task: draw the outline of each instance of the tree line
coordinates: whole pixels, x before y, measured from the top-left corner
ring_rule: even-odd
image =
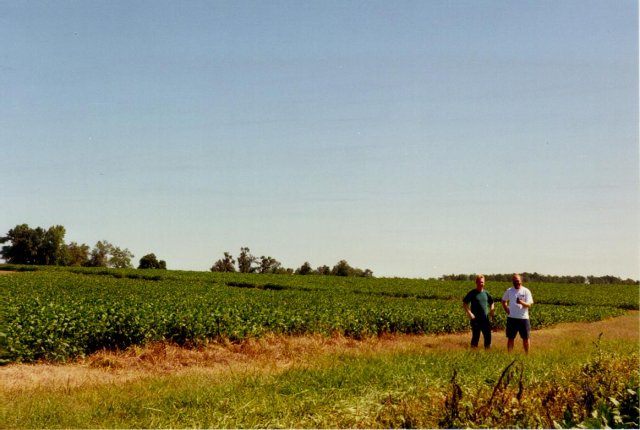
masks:
[[[279,261],[270,256],[262,256],[258,257],[251,255],[249,247],[241,247],[240,253],[236,259],[228,252],[224,252],[224,257],[216,261],[210,269],[213,272],[265,273],[276,274],[319,275],[342,276],[373,277],[373,272],[369,269],[362,269],[351,267],[346,260],[341,260],[332,267],[325,265],[313,269],[309,262],[304,262],[298,269],[284,268]]]
[[[568,276],[546,275],[535,272],[531,273],[527,272],[520,273],[524,282],[558,283],[571,284],[589,284],[593,285],[614,284],[639,285],[640,281],[634,280],[629,278],[625,279],[609,275],[603,276],[584,276],[580,275]],[[441,280],[450,280],[459,281],[474,280],[477,274],[450,274],[440,277]],[[485,276],[485,281],[504,282],[511,282],[513,274],[490,274]]]
[[[10,264],[71,266],[118,268],[133,268],[132,260],[135,256],[127,249],[116,246],[105,240],[98,241],[93,248],[86,244],[79,244],[75,242],[65,243],[64,238],[67,229],[60,225],[51,226],[47,229],[40,227],[32,228],[27,224],[21,224],[9,230],[5,237],[0,237],[0,244],[5,244],[0,250],[0,257]],[[209,270],[215,272],[265,273],[282,274],[350,276],[373,277],[373,272],[369,269],[352,268],[345,260],[341,260],[332,267],[324,265],[315,269],[307,262],[297,269],[284,268],[280,262],[271,256],[254,257],[248,247],[242,247],[236,260],[230,253],[225,252],[223,258],[216,261]],[[139,260],[138,269],[167,269],[166,261],[158,259],[154,253],[148,253]]]
[[[5,237],[0,237],[0,244],[11,243],[0,248],[0,255],[8,264],[41,265],[96,267],[119,268],[133,268],[132,261],[134,255],[127,249],[116,246],[105,240],[98,241],[93,248],[85,244],[79,244],[75,242],[65,243],[64,238],[66,230],[62,225],[56,225],[45,229],[40,227],[31,228],[26,224],[21,224],[9,230]],[[160,269],[166,269],[166,262],[159,259],[152,253],[144,256],[140,259],[138,268],[143,269],[155,268]]]
[[[127,249],[116,246],[105,240],[98,241],[93,247],[75,242],[65,243],[64,238],[67,229],[60,225],[51,226],[47,230],[41,227],[33,228],[24,223],[9,230],[7,234],[0,238],[0,244],[6,244],[0,248],[0,257],[10,264],[73,266],[117,268],[133,268],[132,260],[135,256]],[[235,259],[229,252],[225,252],[222,258],[214,262],[210,270],[214,272],[229,272],[250,273],[373,277],[373,272],[369,269],[354,268],[345,260],[341,260],[331,267],[324,265],[313,268],[309,262],[304,262],[298,269],[286,268],[276,259],[270,256],[253,256],[248,247],[241,247],[239,255]],[[612,276],[561,276],[522,272],[524,282],[545,282],[575,284],[622,284],[639,285],[640,281]],[[154,253],[145,254],[139,261],[137,269],[167,269],[166,261],[158,259]],[[475,274],[449,274],[443,275],[438,279],[462,281],[475,280]],[[510,282],[513,274],[485,274],[486,281],[503,282]]]

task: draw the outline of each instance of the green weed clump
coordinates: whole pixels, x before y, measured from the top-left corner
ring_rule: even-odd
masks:
[[[638,395],[640,388],[637,356],[621,356],[599,353],[596,358],[591,359],[576,372],[562,374],[560,378],[529,383],[524,380],[526,364],[515,360],[505,367],[492,390],[471,393],[460,385],[455,370],[451,379],[451,388],[444,405],[444,416],[438,423],[439,427],[448,428],[640,428]]]

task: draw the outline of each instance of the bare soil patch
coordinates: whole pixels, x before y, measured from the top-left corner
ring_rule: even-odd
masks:
[[[102,351],[84,359],[70,364],[14,364],[0,367],[0,391],[58,387],[62,390],[83,386],[120,383],[155,375],[189,372],[206,372],[210,374],[220,374],[244,372],[278,372],[292,367],[310,365],[322,357],[342,354],[359,355],[394,352],[429,351],[461,351],[469,348],[470,333],[443,335],[389,335],[362,340],[339,337],[305,336],[299,337],[273,336],[255,340],[249,340],[239,344],[213,344],[199,349],[188,349],[165,343],[158,343],[143,347],[131,347],[124,351]],[[600,333],[608,340],[623,339],[640,341],[640,321],[638,312],[630,312],[624,316],[591,323],[570,323],[532,332],[532,354],[541,353],[550,348],[559,340],[572,339],[596,341]],[[506,351],[504,332],[494,332],[493,351]]]
[[[11,270],[1,270],[0,268],[0,275],[9,275],[17,273],[17,271]]]

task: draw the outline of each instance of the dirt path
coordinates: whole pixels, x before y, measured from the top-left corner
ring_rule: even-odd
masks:
[[[469,333],[460,334],[418,336],[412,335],[395,335],[358,341],[341,337],[329,338],[318,336],[291,337],[277,336],[245,342],[241,344],[213,345],[197,350],[180,348],[172,345],[156,344],[144,348],[134,347],[122,352],[99,352],[81,361],[65,365],[42,364],[29,365],[17,364],[0,367],[0,390],[4,391],[33,389],[39,386],[54,386],[66,389],[81,386],[120,383],[160,374],[178,374],[184,372],[228,373],[249,372],[276,372],[315,361],[322,357],[340,354],[362,355],[389,352],[430,351],[459,351],[468,349]],[[561,340],[570,339],[593,342],[601,332],[603,337],[610,340],[619,339],[636,340],[640,343],[640,321],[638,312],[630,312],[625,316],[592,323],[577,323],[561,324],[552,328],[534,331],[532,335],[532,353],[543,353]],[[505,351],[506,343],[503,332],[495,332],[493,350]]]

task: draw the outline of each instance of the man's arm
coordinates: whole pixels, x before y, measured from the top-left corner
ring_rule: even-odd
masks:
[[[502,306],[505,311],[507,315],[510,315],[510,311],[506,300],[501,300]]]
[[[518,297],[517,302],[518,304],[528,309],[532,307],[533,303],[532,302],[530,303],[524,301],[519,298]]]
[[[475,316],[471,311],[467,303],[465,302],[463,302],[463,307],[469,318],[471,320],[475,319]]]

